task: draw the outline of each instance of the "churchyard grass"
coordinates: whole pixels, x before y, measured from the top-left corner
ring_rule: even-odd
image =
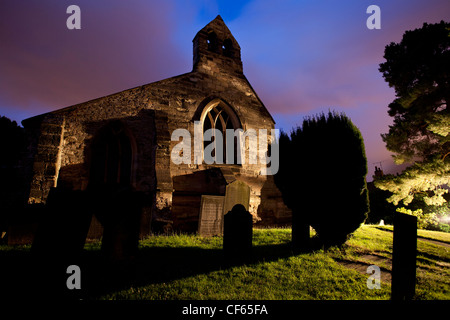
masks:
[[[362,225],[342,248],[319,249],[304,253],[294,252],[290,246],[291,232],[290,228],[264,229],[253,229],[253,254],[245,261],[224,261],[221,237],[212,237],[206,238],[195,235],[178,234],[169,236],[161,235],[152,236],[140,241],[138,255],[132,262],[118,263],[112,266],[100,263],[100,242],[90,242],[85,245],[84,256],[85,260],[82,271],[82,285],[88,289],[86,299],[147,299],[152,300],[169,299],[233,299],[251,300],[268,299],[293,300],[300,299],[325,300],[332,299],[357,300],[390,299],[391,283],[382,276],[381,289],[368,289],[366,269],[370,265],[377,265],[381,270],[383,275],[389,276],[392,266],[392,227]],[[417,274],[416,299],[450,300],[450,234],[418,230]],[[30,253],[30,246],[12,246],[0,245],[0,256],[4,262],[22,257]]]
[[[422,230],[418,230],[416,269],[417,282],[416,287],[416,299],[450,300],[450,233]],[[364,225],[357,230],[352,238],[348,240],[342,249],[332,248],[329,252],[330,256],[339,261],[349,261],[357,263],[374,264],[378,266],[387,273],[392,272],[393,226],[374,226]],[[440,242],[431,242],[436,240]]]
[[[290,247],[290,241],[291,233],[290,229],[255,229],[253,233],[253,257],[244,263],[235,265],[221,264],[221,257],[220,253],[222,242],[220,237],[202,238],[196,236],[178,235],[170,237],[164,236],[149,237],[141,243],[141,248],[191,248],[195,246],[204,250],[219,250],[217,255],[204,253],[208,257],[218,259],[218,267],[209,272],[203,272],[188,277],[184,277],[170,281],[163,281],[144,286],[137,286],[102,296],[105,299],[240,299],[248,300],[271,299],[293,300],[298,299],[388,299],[390,292],[389,285],[379,290],[369,290],[366,285],[367,277],[355,271],[341,266],[332,259],[329,254],[321,250],[309,253],[295,254]],[[175,268],[169,262],[167,268]],[[184,269],[182,264],[177,268]],[[190,262],[187,266],[194,264]]]
[[[220,263],[210,271],[141,286],[136,286],[101,296],[102,299],[293,299],[353,299],[359,300],[374,299],[390,299],[390,283],[382,278],[381,289],[367,289],[367,279],[369,275],[342,262],[355,262],[366,267],[373,264],[377,265],[385,272],[391,272],[392,244],[392,232],[388,226],[384,229],[374,226],[362,225],[342,248],[320,249],[313,252],[299,254],[292,251],[290,244],[291,230],[287,228],[283,229],[254,229],[253,234],[253,259],[243,264],[227,266]],[[450,254],[448,247],[423,241],[419,237],[418,246],[416,299],[450,299],[450,272],[449,268]],[[196,248],[212,252],[208,256],[213,259],[221,259],[220,252],[222,242],[220,237],[204,238],[186,235],[177,235],[172,237],[162,236],[151,237],[141,242],[141,248]],[[434,236],[432,232],[425,232],[431,237],[450,242],[450,234],[441,234]],[[170,266],[171,262],[167,261],[168,268],[176,272],[176,267]],[[375,262],[371,257],[378,257]],[[423,234],[419,229],[419,236]]]

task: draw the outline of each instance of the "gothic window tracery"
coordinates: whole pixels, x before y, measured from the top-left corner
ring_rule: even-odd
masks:
[[[217,131],[212,130],[212,136],[211,141],[204,141],[204,150],[212,143],[214,147],[211,156],[215,159],[215,163],[220,164],[227,164],[227,143],[233,143],[234,149],[233,147],[234,153],[229,156],[228,163],[232,162],[233,164],[237,164],[237,140],[236,136],[232,142],[227,141],[227,137],[226,130],[229,129],[234,131],[240,127],[238,118],[231,109],[226,107],[223,103],[218,103],[209,108],[204,117],[203,128],[203,135],[210,129],[216,129]],[[217,132],[222,133],[216,137]],[[219,149],[222,151],[220,155]]]

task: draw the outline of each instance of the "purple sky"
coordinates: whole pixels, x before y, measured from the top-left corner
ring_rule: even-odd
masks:
[[[289,131],[293,127],[302,123],[302,117],[331,109],[345,112],[362,132],[365,140],[370,179],[376,162],[382,161],[384,171],[393,173],[397,170],[379,135],[388,131],[391,120],[387,114],[387,106],[394,98],[394,92],[384,81],[377,67],[383,60],[384,47],[391,42],[399,42],[405,30],[411,30],[422,26],[424,22],[435,23],[450,18],[450,2],[446,0],[394,0],[288,1],[266,0],[243,1],[171,0],[160,1],[128,0],[79,0],[37,1],[1,0],[0,5],[0,114],[19,122],[25,118],[187,72],[192,71],[192,40],[198,30],[220,14],[241,46],[244,72],[250,82],[277,122],[277,127]],[[381,30],[370,30],[366,28],[367,8],[371,3],[381,7]],[[66,8],[74,3],[81,8],[81,30],[68,30]]]

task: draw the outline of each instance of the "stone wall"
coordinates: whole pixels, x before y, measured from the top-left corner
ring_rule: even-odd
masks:
[[[31,182],[28,203],[33,204],[45,203],[45,201],[51,188],[56,186],[61,162],[61,149],[64,132],[64,117],[53,114],[49,114],[45,116],[40,124],[40,133],[35,150],[33,165],[33,174]]]

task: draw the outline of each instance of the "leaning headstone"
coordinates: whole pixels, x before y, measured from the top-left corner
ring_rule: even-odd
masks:
[[[410,215],[397,213],[394,218],[393,254],[392,273],[392,291],[391,296],[392,300],[411,300],[414,296],[415,292],[416,274],[417,231],[417,218]]]
[[[202,236],[209,236],[222,235],[223,229],[223,210],[224,196],[201,195],[201,207],[200,212],[198,233]]]
[[[247,211],[243,205],[237,203],[224,217],[224,226],[223,247],[226,258],[233,260],[248,257],[252,249],[252,233],[253,219],[251,214]]]

